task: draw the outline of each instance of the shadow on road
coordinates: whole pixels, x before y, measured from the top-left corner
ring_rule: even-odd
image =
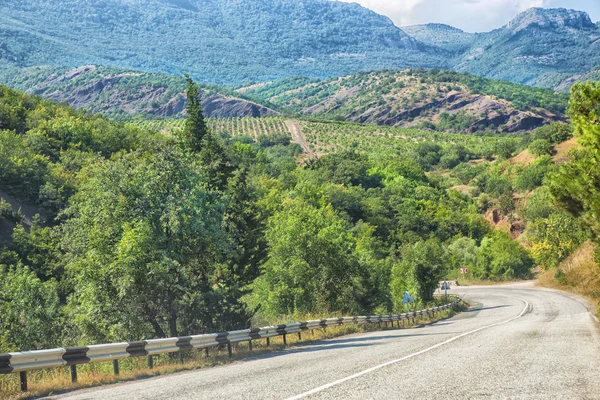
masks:
[[[498,305],[500,306],[486,307],[477,307],[463,311],[463,312],[467,313],[474,312],[479,312],[484,310],[488,310],[501,308],[510,307],[510,305]]]
[[[436,336],[439,335],[451,335],[455,332],[445,332],[443,333],[429,334],[425,333],[421,334],[413,334],[399,335],[360,337],[341,339],[329,339],[295,345],[294,347],[280,350],[269,353],[248,357],[247,360],[268,359],[280,356],[298,353],[306,353],[338,349],[353,348],[360,348],[385,344],[385,342],[374,343],[372,342],[388,339],[399,339],[411,337]]]

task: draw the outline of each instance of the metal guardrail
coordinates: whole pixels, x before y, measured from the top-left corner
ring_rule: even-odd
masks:
[[[287,343],[286,338],[288,334],[298,334],[299,339],[302,332],[331,327],[345,325],[381,323],[393,323],[407,320],[414,319],[419,316],[430,315],[453,307],[462,300],[458,298],[453,302],[438,307],[401,314],[345,317],[292,323],[281,325],[219,333],[140,341],[96,345],[81,347],[64,348],[0,354],[0,374],[20,373],[21,391],[27,391],[27,371],[58,367],[71,366],[71,377],[73,382],[77,381],[77,365],[97,362],[112,361],[115,375],[119,375],[119,367],[118,360],[126,358],[148,356],[148,368],[153,368],[153,355],[179,352],[182,361],[182,350],[203,349],[208,353],[210,347],[227,345],[229,356],[232,356],[232,344],[242,342],[248,342],[251,350],[253,340],[266,339],[268,346],[270,337],[283,336],[283,344]]]

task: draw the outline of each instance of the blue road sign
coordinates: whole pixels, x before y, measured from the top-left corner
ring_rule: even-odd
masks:
[[[410,294],[406,291],[405,290],[404,296],[402,302],[404,304],[413,303],[414,301],[414,300]]]

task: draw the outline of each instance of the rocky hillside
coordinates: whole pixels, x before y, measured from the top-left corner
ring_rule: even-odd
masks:
[[[246,86],[233,90],[225,87],[210,85],[201,85],[205,115],[211,118],[229,118],[262,117],[283,114],[288,116],[299,115],[363,123],[407,127],[417,127],[460,132],[492,131],[513,132],[528,130],[553,121],[562,120],[569,96],[548,90],[486,79],[450,71],[403,70],[364,73],[325,80],[306,78],[291,78],[273,82]],[[182,118],[186,104],[184,78],[108,67],[85,66],[73,69],[34,67],[0,75],[9,80],[11,86],[50,99],[118,119],[143,118]]]
[[[240,92],[262,99],[284,112],[363,123],[408,127],[417,127],[460,132],[491,131],[514,132],[529,130],[551,122],[564,120],[563,114],[568,97],[549,90],[537,89],[505,82],[488,80],[446,71],[407,70],[372,73],[365,73],[322,81],[303,79],[291,79],[264,85],[241,88]]]
[[[67,102],[72,106],[118,119],[134,116],[143,118],[152,117],[183,117],[186,105],[185,82],[182,78],[159,74],[153,74],[107,67],[85,66],[73,69],[50,68],[46,67],[23,69],[11,74],[5,73],[6,79],[11,86],[58,102]],[[206,116],[212,118],[257,117],[268,116],[278,114],[274,110],[251,101],[234,96],[225,89],[213,86],[205,85],[201,88],[203,100],[203,106]]]

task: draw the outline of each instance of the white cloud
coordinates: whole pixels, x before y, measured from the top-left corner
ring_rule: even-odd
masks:
[[[600,2],[596,0],[341,0],[348,2],[356,2],[381,14],[387,15],[399,26],[428,23],[432,22],[448,24],[472,32],[488,31],[504,25],[519,13],[533,7],[561,7],[578,9],[589,12],[594,20],[600,19]]]

